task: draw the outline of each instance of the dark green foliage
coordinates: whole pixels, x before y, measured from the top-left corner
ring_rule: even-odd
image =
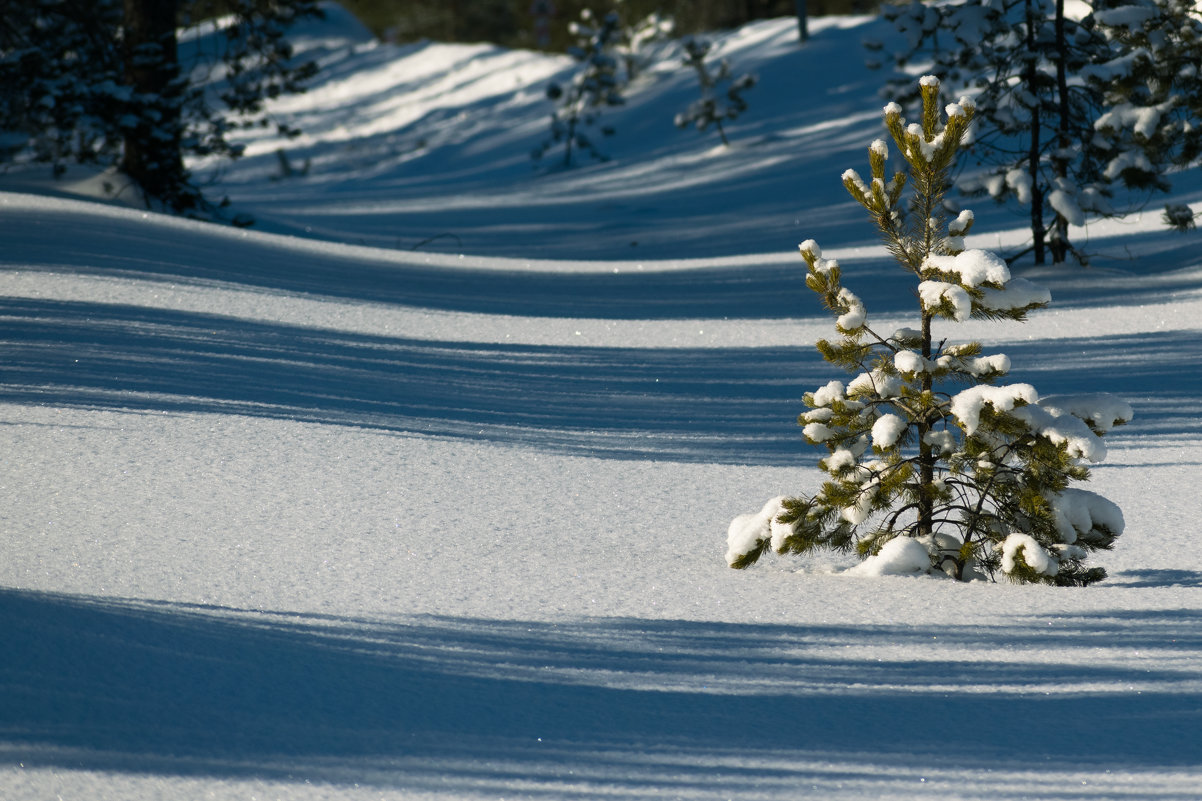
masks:
[[[564,22],[577,19],[583,10],[588,9],[601,16],[613,11],[629,22],[644,19],[654,14],[675,20],[678,32],[684,34],[703,34],[737,27],[753,20],[792,16],[795,12],[795,0],[756,0],[734,3],[723,0],[553,0],[554,14],[550,19],[549,38],[545,45],[538,43],[531,0],[344,0],[343,4],[382,39],[405,42],[426,39],[447,42],[471,42],[486,41],[509,47],[538,47],[554,52],[563,52],[573,40]],[[808,14],[812,17],[834,14],[866,14],[876,12],[878,0],[808,0]]]
[[[185,156],[239,156],[242,148],[228,139],[235,128],[270,124],[263,112],[265,100],[300,90],[317,69],[313,63],[295,61],[285,33],[294,20],[321,15],[316,0],[228,0],[219,4],[200,2],[122,2],[118,0],[36,0],[22,3],[1,0],[0,11],[0,129],[4,130],[5,158],[48,163],[59,174],[69,162],[120,166],[152,203],[177,212],[201,213],[207,205],[182,164]],[[207,50],[192,43],[184,53],[176,39],[176,26],[206,18],[217,12],[225,14]],[[223,68],[223,79],[210,85],[205,79],[217,67]]]

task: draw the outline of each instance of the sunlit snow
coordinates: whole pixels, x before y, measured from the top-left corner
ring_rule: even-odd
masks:
[[[1202,239],[1163,227],[1158,198],[1141,214],[1069,228],[1092,267],[1036,268],[1022,257],[1009,268],[1054,298],[1026,322],[944,321],[951,342],[977,341],[1008,354],[1011,387],[957,398],[961,419],[1036,394],[1052,418],[1086,394],[1109,392],[1133,408],[1107,408],[1107,455],[1085,485],[1117,506],[1070,494],[1055,499],[1064,531],[1126,523],[1114,550],[1090,556],[1111,578],[1085,590],[952,581],[919,573],[913,548],[891,544],[869,563],[839,552],[768,558],[746,572],[728,568],[725,537],[786,536],[772,521],[781,498],[816,491],[827,448],[808,444],[797,420],[806,391],[827,405],[885,374],[847,375],[820,359],[814,341],[834,335],[835,318],[808,291],[798,242],[817,241],[883,333],[917,325],[914,276],[890,263],[869,220],[840,184],[844,170],[867,168],[869,143],[882,136],[878,73],[864,68],[861,40],[885,34],[869,17],[814,18],[804,47],[794,19],[765,20],[716,37],[716,53],[760,78],[726,146],[671,122],[698,90],[672,47],[606,116],[614,127],[609,162],[555,170],[528,158],[549,124],[545,83],[571,67],[569,58],[479,45],[378,44],[341,14],[302,33],[324,69],[310,93],[280,100],[272,111],[306,131],[298,141],[248,131],[249,156],[234,164],[192,164],[207,190],[259,219],[250,231],[162,217],[102,194],[108,178],[77,169],[56,183],[41,170],[0,172],[0,599],[5,629],[0,655],[0,797],[7,799],[633,799],[1194,798],[1202,772],[1202,553],[1197,546],[1202,458]],[[1029,246],[1023,213],[977,198],[966,246],[1010,256]],[[1170,200],[1202,211],[1198,171],[1178,176]],[[882,442],[903,432],[881,422]]]

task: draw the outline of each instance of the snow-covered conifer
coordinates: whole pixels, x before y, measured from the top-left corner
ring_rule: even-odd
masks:
[[[70,162],[107,164],[119,168],[138,187],[147,202],[172,211],[195,213],[206,204],[183,164],[185,156],[239,156],[242,148],[228,137],[236,128],[266,125],[265,100],[303,89],[303,82],[316,73],[316,63],[296,60],[286,35],[290,25],[301,18],[321,16],[317,0],[227,0],[221,5],[226,14],[213,20],[213,5],[191,0],[34,0],[4,5],[4,23],[0,25],[0,128],[14,144],[7,157],[50,163],[57,174]],[[189,58],[181,58],[177,30],[204,20],[212,27],[213,52],[201,51],[194,37]]]
[[[874,64],[887,62],[902,68],[914,64],[941,75],[950,92],[971,94],[979,108],[969,153],[976,164],[957,176],[959,187],[970,194],[984,194],[1025,207],[1029,218],[1035,262],[1043,263],[1049,250],[1054,263],[1064,262],[1072,252],[1068,227],[1084,224],[1088,215],[1110,216],[1147,201],[1143,190],[1116,201],[1118,188],[1165,189],[1164,164],[1186,162],[1197,156],[1198,106],[1184,102],[1191,84],[1197,98],[1197,44],[1197,13],[1188,0],[1087,0],[1083,14],[1067,14],[1064,0],[965,0],[953,3],[927,3],[910,0],[884,8],[901,41],[872,43]],[[907,74],[888,88],[912,81]]]
[[[610,12],[598,22],[590,10],[584,9],[579,22],[570,23],[569,29],[576,41],[566,51],[579,65],[571,80],[566,86],[554,81],[548,86],[547,97],[558,105],[551,116],[550,137],[532,151],[533,158],[539,160],[552,148],[561,143],[564,147],[564,166],[571,166],[574,149],[584,151],[599,162],[608,159],[584,129],[597,123],[604,108],[623,104],[616,49],[621,39],[620,18],[616,12]],[[603,136],[613,136],[614,128],[602,124],[598,129]]]
[[[625,28],[621,40],[616,49],[620,56],[625,71],[624,82],[629,83],[638,78],[645,69],[659,57],[660,51],[670,43],[670,39],[675,29],[675,18],[656,11],[651,13]]]
[[[713,72],[705,61],[713,44],[709,41],[690,37],[684,41],[685,55],[684,63],[696,71],[700,85],[701,97],[689,105],[685,111],[676,115],[675,124],[679,128],[695,127],[702,132],[712,125],[716,127],[723,144],[729,144],[723,125],[724,121],[735,120],[748,106],[742,96],[743,92],[755,85],[757,78],[754,74],[747,73],[736,78],[732,77],[731,67],[726,59],[722,59]]]
[[[1123,0],[1109,5],[1097,4],[1092,20],[1111,45],[1112,59],[1091,65],[1082,75],[1105,99],[1105,111],[1095,120],[1095,144],[1102,153],[1103,173],[1133,186],[1166,190],[1170,187],[1164,176],[1169,165],[1186,166],[1196,163],[1202,152],[1202,9],[1192,0]]]
[[[834,316],[838,338],[816,342],[824,358],[855,375],[846,385],[836,380],[804,396],[808,410],[798,418],[807,440],[830,451],[819,465],[829,476],[815,495],[774,501],[756,518],[744,518],[729,531],[727,562],[738,569],[754,563],[765,550],[801,554],[820,548],[854,550],[863,558],[899,560],[907,572],[914,568],[919,546],[926,551],[926,570],[940,570],[959,579],[1004,575],[1015,581],[1081,586],[1105,577],[1105,571],[1082,564],[1091,551],[1110,548],[1123,529],[1122,511],[1104,498],[1069,485],[1089,478],[1087,463],[1105,458],[1101,436],[1132,417],[1130,405],[1106,395],[1040,396],[1029,383],[1003,383],[1011,364],[1004,354],[985,355],[979,342],[951,344],[933,331],[937,320],[1021,320],[1050,301],[1048,292],[1012,275],[1004,261],[991,252],[965,249],[963,238],[973,226],[973,214],[965,211],[949,223],[940,213],[948,176],[975,110],[966,98],[939,111],[940,81],[929,75],[921,80],[922,121],[908,125],[896,103],[884,107],[885,126],[910,172],[886,173],[890,147],[880,139],[869,147],[870,174],[866,180],[852,169],[842,175],[847,192],[868,210],[898,265],[914,275],[918,326],[887,333],[873,326],[863,302],[843,284],[843,270],[810,239],[799,247],[809,270],[805,282]],[[901,538],[916,544],[888,545]],[[913,197],[902,198],[909,183]]]

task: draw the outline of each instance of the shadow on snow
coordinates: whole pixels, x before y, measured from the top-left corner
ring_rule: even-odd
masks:
[[[794,423],[804,375],[797,349],[657,349],[535,346],[442,342],[363,335],[132,306],[0,298],[0,339],[6,343],[0,369],[0,400],[90,407],[233,413],[506,442],[606,456],[763,463],[792,463],[804,443]]]
[[[0,709],[0,750],[11,763],[151,774],[273,778],[453,790],[456,782],[493,792],[517,778],[536,791],[572,794],[553,782],[617,781],[633,797],[748,781],[811,782],[814,759],[854,773],[858,754],[902,771],[924,765],[951,770],[1116,770],[1192,769],[1202,760],[1202,697],[1181,671],[1098,665],[1089,655],[1100,645],[1202,653],[1202,610],[1140,611],[1138,625],[1106,613],[1058,622],[1055,630],[1031,623],[992,627],[809,626],[599,619],[562,624],[434,618],[387,622],[0,590],[0,615],[8,628],[0,672],[6,698]],[[931,644],[935,638],[960,650],[978,649],[968,660],[930,661],[842,656],[863,648]],[[785,760],[773,776],[750,765],[772,754]],[[1061,691],[1076,682],[1104,687],[1090,691]]]
[[[807,446],[795,424],[803,393],[847,376],[824,362],[813,348],[658,348],[570,347],[443,342],[347,333],[188,312],[99,303],[0,298],[0,339],[5,343],[0,372],[0,401],[76,406],[242,414],[511,443],[598,456],[784,465],[817,460],[821,450]],[[1202,393],[1202,376],[1180,371],[1180,355],[1198,347],[1197,332],[1167,332],[1095,339],[1008,343],[1005,349],[1016,366],[1011,381],[1031,381],[1041,393],[1109,391],[1135,403],[1137,420],[1110,437],[1116,442],[1143,435],[1194,433],[1202,430],[1197,397]]]

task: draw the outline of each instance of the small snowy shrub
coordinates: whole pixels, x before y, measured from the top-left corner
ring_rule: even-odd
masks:
[[[1184,233],[1196,227],[1195,215],[1190,207],[1184,204],[1166,204],[1162,217],[1167,226],[1179,232]]]
[[[842,270],[811,239],[799,247],[808,267],[807,284],[834,315],[838,339],[816,342],[824,358],[854,374],[846,384],[835,379],[804,397],[808,409],[798,420],[808,441],[830,452],[819,464],[828,477],[815,496],[771,501],[759,515],[739,518],[728,533],[727,563],[739,569],[753,564],[768,547],[780,553],[802,554],[820,548],[857,551],[870,573],[913,572],[919,547],[927,558],[926,570],[936,569],[962,580],[1003,575],[1015,581],[1080,586],[1105,578],[1105,570],[1082,565],[1090,551],[1110,548],[1123,529],[1122,511],[1109,500],[1069,485],[1089,477],[1088,463],[1104,458],[1103,434],[1132,417],[1130,405],[1105,395],[1041,397],[1029,383],[1001,384],[1011,365],[1005,354],[985,355],[979,342],[951,344],[933,331],[936,320],[1021,320],[1050,301],[1048,292],[1010,274],[1006,264],[992,252],[964,249],[974,216],[966,210],[949,223],[939,215],[948,175],[975,110],[969,100],[947,106],[944,124],[938,108],[939,81],[929,75],[921,80],[922,122],[906,124],[896,103],[885,106],[885,124],[910,171],[886,176],[888,146],[880,139],[869,146],[870,181],[849,169],[842,177],[848,192],[869,211],[894,258],[914,276],[918,326],[886,333],[873,328],[862,300],[842,285]],[[907,182],[913,183],[912,199],[902,201]],[[914,543],[892,545],[901,537]]]
[[[630,83],[640,76],[642,72],[656,60],[662,48],[669,42],[675,27],[675,18],[654,12],[624,29],[622,40],[617,49],[625,69],[625,83]]]
[[[550,137],[531,153],[535,160],[541,159],[550,149],[562,143],[565,149],[564,166],[571,166],[573,149],[584,151],[598,161],[608,160],[584,130],[597,123],[604,107],[623,105],[615,50],[620,38],[620,23],[618,15],[612,12],[596,23],[591,12],[586,8],[581,14],[581,22],[570,24],[570,31],[577,41],[568,49],[568,53],[580,66],[567,87],[554,82],[548,86],[547,97],[558,105],[552,115]],[[611,136],[615,132],[611,126],[602,126],[598,129],[603,136]]]
[[[712,46],[710,42],[689,37],[684,43],[686,54],[684,65],[694,68],[698,76],[702,96],[674,118],[676,126],[683,129],[692,126],[703,132],[712,124],[716,127],[723,144],[729,144],[722,122],[736,119],[748,106],[741,94],[756,84],[758,78],[752,74],[745,74],[733,79],[729,63],[724,59],[720,61],[716,71],[712,72],[706,62],[706,58]]]

